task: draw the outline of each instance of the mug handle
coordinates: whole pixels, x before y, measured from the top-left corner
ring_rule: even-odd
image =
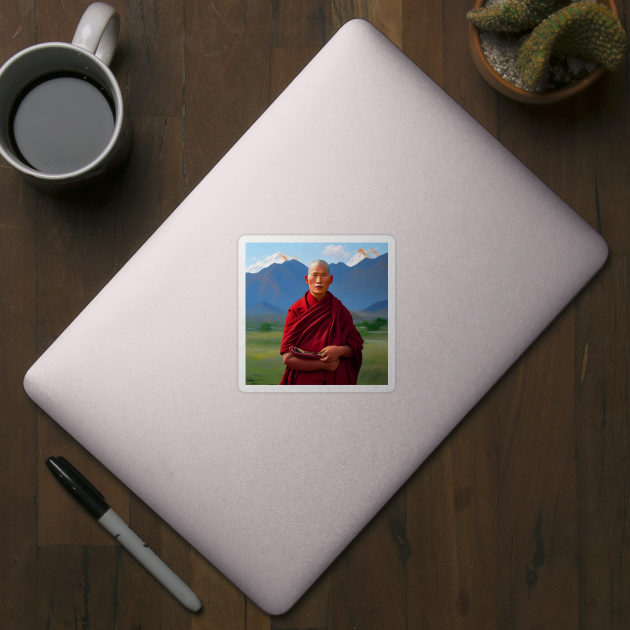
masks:
[[[116,49],[120,28],[120,17],[116,9],[103,2],[95,2],[87,7],[80,20],[71,43],[93,54],[109,66],[113,58]]]

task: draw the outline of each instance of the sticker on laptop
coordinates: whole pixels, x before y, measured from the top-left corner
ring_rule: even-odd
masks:
[[[239,241],[238,287],[239,291],[239,389],[244,392],[295,392],[306,391],[389,392],[394,389],[395,308],[394,301],[394,239],[390,236],[365,235],[361,236],[334,235],[330,236],[242,236]]]

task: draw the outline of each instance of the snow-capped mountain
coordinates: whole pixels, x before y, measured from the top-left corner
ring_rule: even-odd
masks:
[[[359,248],[357,252],[346,264],[350,267],[354,266],[366,258],[372,259],[378,257],[379,253],[370,247],[367,251],[361,248]]]
[[[360,311],[377,306],[381,307],[388,298],[388,253],[383,253],[377,257],[371,259],[366,256],[363,260],[353,267],[348,267],[343,263],[332,263],[331,274],[334,278],[334,283],[331,287],[333,293],[349,310]],[[264,310],[262,314],[268,314],[270,309],[274,307],[281,309],[286,314],[287,309],[306,292],[307,288],[303,277],[308,273],[308,267],[300,261],[290,259],[283,264],[273,264],[257,273],[246,275],[246,312],[249,316],[252,307],[261,306]]]
[[[289,260],[299,260],[294,255],[290,256],[284,255],[279,251],[267,257],[263,260],[255,263],[246,268],[246,273],[257,273],[263,269],[268,267],[273,264],[280,264],[285,262]]]

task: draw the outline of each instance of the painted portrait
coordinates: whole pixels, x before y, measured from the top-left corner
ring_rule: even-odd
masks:
[[[239,240],[239,388],[244,391],[391,391],[394,385],[393,370],[394,304],[393,269],[394,241],[390,236],[312,236],[245,236]]]

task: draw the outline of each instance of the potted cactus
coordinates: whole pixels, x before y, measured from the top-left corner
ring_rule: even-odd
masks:
[[[590,0],[582,0],[568,4],[566,0],[477,0],[474,9],[467,14],[469,22],[469,40],[473,59],[482,76],[498,91],[516,100],[541,103],[559,100],[583,90],[599,78],[604,71],[618,69],[624,57],[627,43],[626,35],[617,17],[617,10],[613,0],[605,0],[606,5]],[[493,46],[498,46],[501,51],[512,50],[511,54],[502,54],[498,62],[493,53]]]

